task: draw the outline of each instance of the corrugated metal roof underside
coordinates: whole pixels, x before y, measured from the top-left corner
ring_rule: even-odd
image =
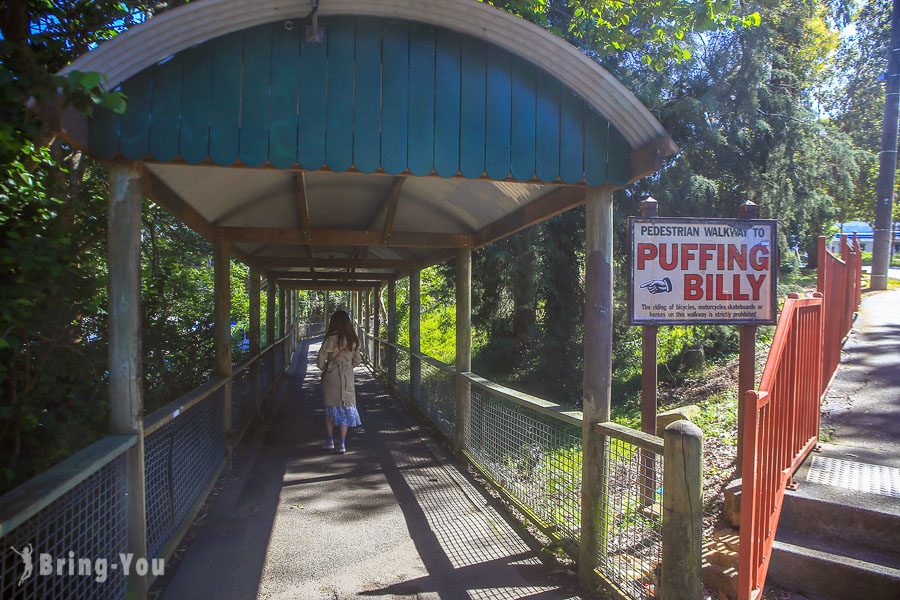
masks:
[[[295,172],[285,170],[147,163],[147,168],[205,219],[216,226],[229,227],[296,229],[301,226],[297,203]],[[395,232],[474,233],[557,188],[552,185],[449,178],[408,176],[400,189],[394,226]],[[311,229],[362,231],[373,229],[382,231],[384,220],[374,220],[395,178],[379,174],[305,172],[304,176]],[[277,244],[239,243],[238,248],[255,258],[309,258],[309,249],[303,244]],[[367,253],[369,258],[412,260],[424,259],[440,249],[372,246]],[[313,256],[320,258],[352,258],[359,248],[352,246],[322,246],[313,248]],[[356,269],[356,272],[382,272],[382,269]]]

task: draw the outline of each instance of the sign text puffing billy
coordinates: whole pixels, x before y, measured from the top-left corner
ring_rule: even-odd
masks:
[[[698,219],[690,218],[631,218],[630,323],[635,324],[770,324],[775,322],[775,274],[777,270],[777,248],[775,242],[775,220]]]

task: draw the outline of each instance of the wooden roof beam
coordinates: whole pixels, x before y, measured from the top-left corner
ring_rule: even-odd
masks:
[[[213,241],[216,237],[216,227],[211,223],[167,185],[162,179],[150,170],[145,168],[143,172],[142,183],[143,193],[165,210],[188,227],[209,241]]]
[[[508,236],[537,223],[567,211],[584,203],[585,193],[585,188],[565,186],[556,188],[528,204],[482,228],[474,236],[476,247],[480,247]]]
[[[378,231],[317,229],[311,231],[308,240],[301,231],[295,229],[240,227],[220,227],[220,234],[223,239],[237,243],[278,244],[306,244],[311,243],[316,246],[371,246],[441,248],[469,248],[474,246],[474,235],[467,233],[411,232],[394,232],[389,240],[385,241]]]
[[[390,269],[398,271],[410,268],[417,263],[413,260],[391,259],[370,259],[360,262],[352,258],[325,258],[319,257],[315,258],[299,257],[255,257],[254,262],[266,269],[272,270],[280,268],[305,268],[309,266],[327,268],[345,268],[351,266],[357,266],[357,268]]]
[[[387,280],[396,278],[398,273],[394,271],[386,272],[363,272],[357,273],[335,272],[327,272],[319,271],[314,273],[285,271],[271,271],[270,276],[277,279],[289,279],[312,280],[312,281],[323,280],[354,281],[383,280]]]
[[[308,282],[297,282],[285,281],[281,283],[285,289],[298,290],[342,291],[365,291],[371,289],[382,282],[370,282],[365,284],[346,282],[341,282],[332,284],[328,283]]]

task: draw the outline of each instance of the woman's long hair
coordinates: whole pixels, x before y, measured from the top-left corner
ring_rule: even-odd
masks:
[[[343,310],[336,310],[330,319],[326,335],[327,337],[333,334],[338,335],[338,348],[349,348],[352,352],[359,348],[360,342],[348,313]]]

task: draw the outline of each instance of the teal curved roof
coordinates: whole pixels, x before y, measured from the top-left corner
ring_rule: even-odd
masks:
[[[89,151],[97,157],[194,164],[287,168],[341,172],[384,173],[550,183],[625,185],[632,177],[629,160],[632,150],[619,131],[554,76],[515,55],[484,40],[439,27],[410,21],[357,16],[320,18],[327,33],[325,43],[307,42],[302,23],[280,20],[223,35],[181,51],[121,82],[121,89],[127,97],[127,111],[121,116],[99,111],[90,122]]]

